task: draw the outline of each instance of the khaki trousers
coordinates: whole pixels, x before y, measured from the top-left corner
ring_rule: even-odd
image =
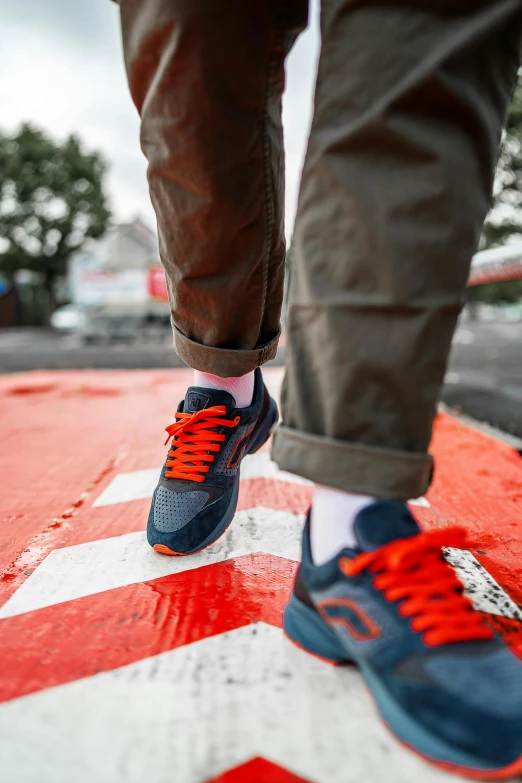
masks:
[[[283,389],[283,424],[275,434],[273,455],[280,467],[330,487],[388,498],[410,498],[425,493],[434,468],[428,450],[435,411],[470,264],[490,202],[493,175],[505,115],[517,76],[522,25],[522,0],[323,0],[321,18],[322,45],[315,99],[315,112],[303,174],[296,222],[287,325],[287,371]],[[120,0],[124,52],[131,94],[142,119],[141,144],[149,163],[150,192],[158,221],[161,259],[166,270],[177,353],[192,367],[223,376],[243,375],[275,356],[279,336],[285,260],[284,219],[284,156],[281,116],[285,58],[299,32],[306,27],[308,10],[305,0]]]

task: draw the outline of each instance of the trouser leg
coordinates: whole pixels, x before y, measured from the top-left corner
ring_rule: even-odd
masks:
[[[306,24],[307,10],[304,0],[120,0],[124,54],[131,93],[141,117],[141,143],[148,162],[150,193],[157,217],[161,259],[166,272],[177,353],[193,368],[227,377],[244,374],[276,355],[285,263],[284,218],[284,159],[281,122],[281,97],[284,85],[284,60],[292,40]]]
[[[322,48],[316,92],[316,107],[302,183],[295,234],[287,336],[287,372],[283,392],[283,425],[275,436],[274,457],[282,468],[334,488],[381,497],[405,498],[419,496],[429,487],[433,458],[427,453],[436,406],[470,265],[488,207],[503,122],[518,70],[522,4],[516,0],[463,0],[360,3],[347,0],[324,0],[322,12]]]

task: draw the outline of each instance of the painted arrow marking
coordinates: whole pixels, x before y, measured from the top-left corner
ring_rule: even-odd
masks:
[[[2,750],[2,768],[9,770],[9,783],[70,783],[72,775],[76,783],[140,783],[144,781],[194,783],[211,780],[258,755],[312,783],[357,783],[383,780],[384,769],[387,783],[447,783],[446,774],[430,768],[399,745],[376,718],[375,708],[356,669],[328,667],[289,644],[279,629],[258,623],[148,658],[121,668],[36,694],[0,706],[0,737],[9,737]]]
[[[93,507],[101,507],[151,497],[157,484],[161,468],[143,470],[121,473],[116,476],[93,503]],[[264,451],[257,454],[248,456],[241,462],[241,481],[259,478],[275,480],[307,486],[312,486],[312,482],[299,476],[280,470],[270,458],[268,451]],[[414,505],[429,507],[429,502],[424,498],[409,501]]]
[[[212,546],[188,558],[171,558],[160,556],[148,547],[144,532],[127,534],[54,550],[0,609],[0,619],[14,616],[117,588],[191,570],[244,556],[263,553],[294,561],[299,559],[303,515],[257,507],[237,513],[231,526],[224,536]],[[522,621],[522,611],[518,606],[469,551],[447,548],[447,559],[456,570],[476,608],[486,613]]]
[[[144,531],[53,550],[26,581],[0,609],[0,619],[17,615],[134,583],[150,580],[251,554],[264,553],[296,561],[300,556],[300,539],[304,516],[296,514],[259,507],[236,513],[233,523],[223,537],[210,547],[187,558],[174,558],[159,555],[148,546]]]
[[[3,655],[0,670],[0,702],[5,701],[117,668],[172,649],[260,621],[280,627],[283,608],[288,598],[296,567],[295,562],[259,553],[99,593],[0,620],[0,649]]]
[[[445,556],[447,560],[455,569],[465,588],[465,592],[473,602],[474,606],[482,612],[522,621],[522,610],[479,562],[472,553],[466,550],[451,548],[445,548]]]
[[[88,502],[63,536],[51,540],[71,544],[108,534],[114,538],[54,550],[29,577],[26,589],[13,599],[0,622],[0,768],[10,783],[69,783],[72,775],[76,783],[167,783],[298,783],[349,783],[385,780],[389,783],[441,782],[447,778],[401,750],[383,730],[355,671],[328,668],[285,643],[280,632],[281,613],[292,585],[302,516],[255,508],[239,513],[227,536],[199,559],[164,558],[151,552],[134,526],[141,507],[136,504],[133,525],[125,527],[129,507],[114,505],[152,495],[159,469],[118,475],[91,509]],[[444,474],[445,496],[465,518],[471,497],[490,498],[485,520],[494,525],[504,512],[500,480],[519,492],[520,485],[509,455],[467,431],[459,434],[443,419],[441,449],[454,442],[467,444],[468,452],[452,457]],[[247,484],[240,509],[263,502],[289,511],[303,510],[311,494],[309,482],[277,470],[266,451],[245,460],[241,474]],[[448,553],[478,608],[500,615],[495,622],[520,634],[519,609],[469,552],[454,550]],[[490,452],[496,448],[499,462],[491,474],[481,469],[480,480],[467,468],[470,452],[479,466],[489,469]],[[439,509],[441,519],[449,517],[445,500]],[[265,778],[244,777],[261,771]],[[267,373],[273,384],[280,377]],[[430,505],[422,498],[416,505]]]

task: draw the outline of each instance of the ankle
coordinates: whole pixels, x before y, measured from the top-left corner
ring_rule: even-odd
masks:
[[[311,512],[310,540],[313,560],[316,565],[320,565],[332,559],[345,547],[352,548],[358,546],[353,524],[358,513],[364,508],[372,504],[376,500],[370,496],[348,493],[322,486],[316,484]]]
[[[227,391],[234,397],[237,408],[245,408],[251,405],[253,398],[255,375],[255,370],[245,375],[237,377],[229,377],[225,378],[205,372],[194,370],[194,385],[205,388],[216,389]]]

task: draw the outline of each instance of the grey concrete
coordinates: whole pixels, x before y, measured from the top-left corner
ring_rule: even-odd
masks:
[[[76,335],[61,334],[49,329],[0,329],[0,373],[9,373],[40,369],[133,369],[182,368],[187,366],[177,355],[172,346],[172,336],[170,328],[150,327],[148,330],[116,339],[100,337],[99,341],[84,345]],[[278,356],[270,365],[284,366],[284,350],[280,349]]]

